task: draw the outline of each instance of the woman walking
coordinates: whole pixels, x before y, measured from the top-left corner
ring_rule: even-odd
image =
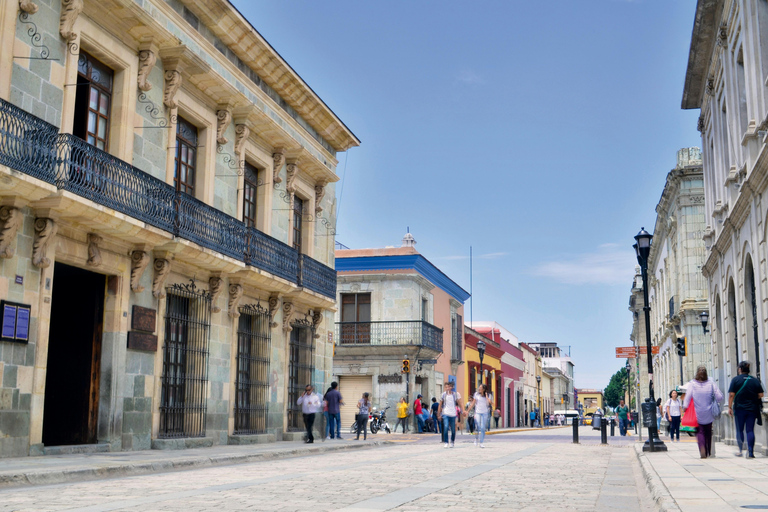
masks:
[[[490,410],[489,398],[488,396],[486,384],[481,384],[478,389],[468,407],[468,412],[474,410],[475,426],[479,432],[479,447],[484,448],[484,440],[489,418]],[[476,437],[475,441],[475,445],[478,445],[478,440]]]
[[[679,434],[682,412],[682,405],[678,397],[678,392],[674,390],[670,392],[668,401],[664,404],[664,413],[670,425],[670,438],[673,443],[676,438],[679,443]]]
[[[356,440],[359,440],[360,434],[362,431],[365,441],[367,438],[367,426],[371,403],[369,399],[369,392],[364,392],[361,399],[358,402],[357,429],[357,435]]]
[[[755,421],[761,416],[762,400],[764,390],[759,379],[750,376],[750,362],[743,361],[738,364],[738,375],[732,379],[729,389],[729,413],[734,416],[736,431],[736,438],[739,451],[736,455],[742,456],[744,444],[746,443],[748,458],[754,458],[754,450],[755,438],[754,429]],[[744,435],[746,429],[746,440]]]
[[[718,405],[724,398],[722,393],[712,381],[708,379],[707,371],[705,366],[698,366],[695,376],[695,379],[690,381],[686,387],[686,394],[683,406],[686,410],[689,407],[692,400],[695,407],[696,418],[699,425],[697,435],[697,439],[701,458],[706,458],[711,455],[712,435],[712,425],[715,418],[712,409],[713,404],[717,401]]]
[[[398,426],[402,425],[403,435],[406,431],[406,422],[407,416],[408,404],[405,398],[406,397],[402,397],[396,407],[397,411],[397,420],[396,425],[394,431],[396,432]]]

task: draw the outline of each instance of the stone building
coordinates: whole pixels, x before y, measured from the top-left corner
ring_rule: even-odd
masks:
[[[703,364],[712,372],[710,336],[704,333],[699,316],[701,312],[708,309],[706,280],[701,272],[705,254],[705,248],[701,235],[706,224],[704,208],[704,184],[700,149],[693,147],[678,150],[676,167],[668,173],[661,198],[656,208],[657,215],[648,265],[652,344],[659,347],[659,353],[653,356],[655,395],[663,399],[674,389],[685,384],[694,377],[697,366]],[[686,354],[682,357],[678,355],[676,343],[678,338],[686,339]]]
[[[548,372],[552,382],[551,394],[555,403],[555,409],[559,410],[570,409],[574,409],[577,403],[575,390],[574,369],[574,364],[569,354],[565,352],[558,346],[556,342],[532,342],[527,344],[538,353],[542,361],[541,364],[544,371]]]
[[[539,409],[539,384],[536,379],[537,376],[541,377],[542,365],[542,360],[537,350],[524,342],[520,342],[520,346],[522,350],[525,364],[522,387],[524,423],[530,426],[530,413]]]
[[[766,139],[768,132],[768,28],[768,3],[762,0],[699,0],[696,7],[682,102],[682,109],[700,109],[698,128],[701,133],[705,193],[704,262],[702,270],[708,282],[712,347],[712,375],[722,390],[726,390],[740,360],[752,362],[752,373],[766,386],[766,348],[768,312],[767,222],[768,154]],[[723,415],[714,434],[728,442],[735,442],[731,418]],[[756,428],[757,450],[768,455],[768,420]]]
[[[373,406],[382,407],[392,406],[390,417],[394,418],[394,407],[401,397],[406,397],[410,403],[421,393],[428,404],[432,397],[440,397],[445,382],[452,381],[458,390],[462,390],[463,380],[459,367],[463,362],[464,304],[470,295],[416,250],[414,237],[410,233],[405,236],[401,247],[376,249],[342,249],[336,251],[336,268],[338,275],[335,352],[333,358],[333,375],[347,404],[341,411],[341,419],[344,429],[353,422],[357,400],[366,391],[372,393]],[[410,372],[402,372],[405,359],[409,362]]]
[[[351,131],[227,0],[10,0],[0,3],[0,255],[0,296],[3,318],[0,349],[0,456],[91,450],[131,450],[255,442],[296,437],[302,427],[295,400],[307,382],[323,388],[331,373],[332,345],[326,341],[332,328],[336,283],[333,240],[337,154],[360,143]]]

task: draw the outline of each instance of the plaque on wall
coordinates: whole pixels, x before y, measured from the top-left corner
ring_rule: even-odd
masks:
[[[131,327],[132,330],[137,330],[151,333],[155,332],[156,324],[156,310],[135,305],[134,305],[132,310]]]
[[[128,339],[127,348],[130,349],[148,351],[157,351],[157,336],[153,334],[143,332],[131,331],[128,334]]]

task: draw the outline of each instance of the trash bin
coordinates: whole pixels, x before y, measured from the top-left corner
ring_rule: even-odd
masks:
[[[647,398],[646,401],[641,404],[642,415],[643,425],[645,428],[656,427],[656,404],[649,399],[651,398]]]

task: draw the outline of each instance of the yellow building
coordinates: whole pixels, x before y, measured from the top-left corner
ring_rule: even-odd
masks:
[[[494,398],[494,408],[501,408],[501,395],[498,391],[501,387],[502,372],[501,367],[501,358],[504,352],[498,343],[465,326],[464,331],[464,360],[463,381],[459,382],[458,389],[463,399],[470,399],[481,382],[480,356],[477,347],[478,341],[482,340],[485,344],[485,350],[482,365],[482,382],[487,383]]]
[[[577,389],[578,402],[584,416],[595,414],[598,408],[603,409],[604,407],[604,399],[602,390],[594,389]]]

